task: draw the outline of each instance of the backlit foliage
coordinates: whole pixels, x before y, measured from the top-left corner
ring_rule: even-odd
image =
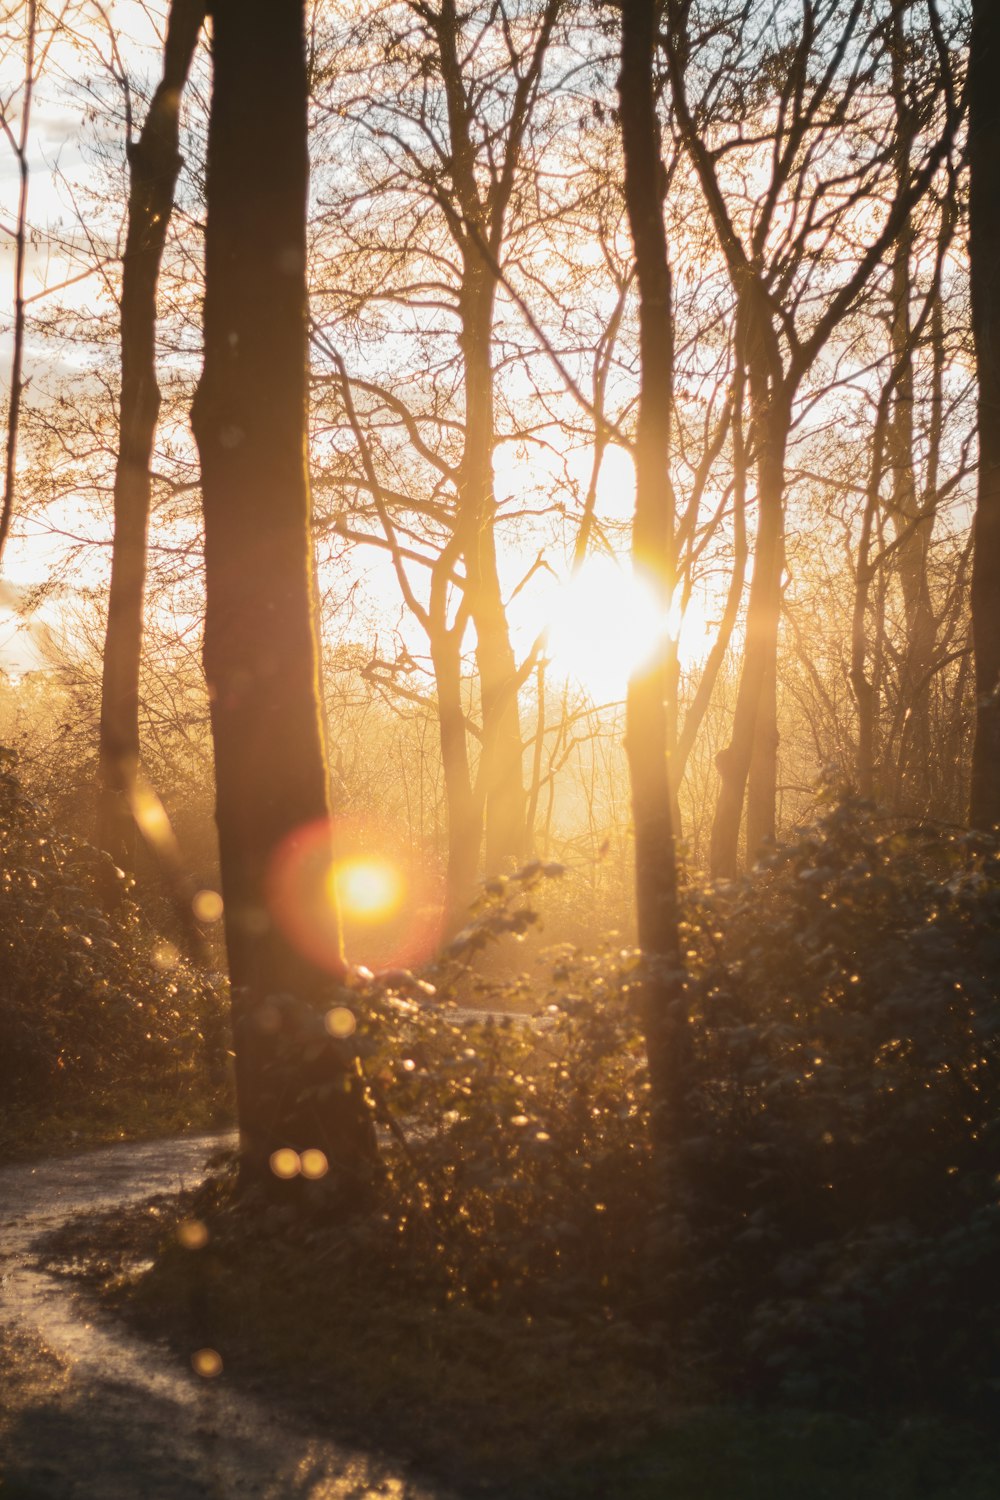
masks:
[[[224,1069],[226,1022],[220,983],[196,969],[150,927],[107,857],[83,841],[59,831],[44,806],[27,795],[18,780],[13,753],[0,753],[0,1089],[10,1116],[27,1108],[53,1116],[106,1104],[121,1125],[149,1095],[168,1091],[182,1108],[185,1095],[201,1110],[219,1097]],[[121,890],[113,911],[105,908],[101,894],[117,881]]]
[[[996,1264],[1000,1235],[997,1182],[1000,866],[993,846],[881,825],[864,803],[832,799],[819,820],[740,883],[686,891],[687,993],[694,1047],[681,1134],[656,1170],[647,1145],[648,1090],[634,1007],[639,955],[612,943],[591,955],[569,947],[550,952],[535,972],[501,984],[446,968],[429,984],[400,973],[354,996],[356,1050],[386,1142],[384,1173],[372,1186],[367,1212],[344,1219],[335,1176],[279,1184],[241,1208],[218,1181],[206,1190],[196,1212],[214,1227],[213,1317],[245,1344],[248,1330],[309,1323],[324,1286],[354,1309],[342,1329],[327,1328],[327,1368],[344,1342],[406,1308],[444,1338],[456,1319],[485,1318],[523,1339],[564,1319],[576,1338],[690,1393],[714,1390],[869,1407],[892,1401],[985,1408],[998,1373]],[[527,923],[531,886],[545,874],[540,865],[487,894],[459,948]],[[172,1243],[141,1294],[159,1299],[176,1275],[197,1280],[205,1269]],[[464,1006],[492,1007],[486,1022]]]

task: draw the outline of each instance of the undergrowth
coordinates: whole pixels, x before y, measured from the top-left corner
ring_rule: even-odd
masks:
[[[130,1215],[88,1253],[108,1297],[187,1355],[198,1348],[220,1351],[226,1378],[265,1381],[347,1438],[384,1443],[455,1482],[488,1483],[498,1494],[654,1494],[668,1479],[688,1495],[736,1494],[726,1463],[713,1467],[713,1411],[750,1453],[763,1440],[774,1483],[760,1495],[987,1495],[999,1473],[985,1453],[984,1426],[1000,1392],[1000,861],[994,844],[925,830],[899,831],[849,797],[740,881],[684,890],[684,1006],[692,1053],[679,1110],[680,1134],[655,1159],[649,1145],[650,1096],[639,1025],[640,954],[615,942],[550,949],[533,971],[502,982],[474,976],[469,954],[495,938],[529,931],[537,883],[562,875],[558,866],[535,864],[484,889],[479,911],[436,971],[362,982],[338,1007],[335,1034],[354,1053],[382,1139],[381,1157],[360,1210],[345,1214],[334,1177],[306,1137],[288,1141],[292,1180],[239,1191],[234,1170],[221,1170],[194,1196]],[[165,1067],[194,1083],[209,1051],[219,998],[175,957],[165,970],[138,912],[126,900],[115,918],[94,907],[95,862],[101,857],[51,829],[13,780],[2,783],[5,859],[1,932],[9,961],[1,1066],[10,1100],[40,1093],[51,1113],[162,1083]],[[832,1447],[853,1455],[838,1489],[824,1489],[816,1455]]]
[[[99,1140],[158,1133],[217,1122],[229,1109],[226,1076],[227,1002],[220,982],[189,963],[147,923],[126,881],[102,852],[57,828],[45,806],[27,795],[18,779],[12,751],[0,749],[0,1152],[9,1157],[40,1149],[69,1149]],[[101,896],[117,880],[120,890],[111,907]]]
[[[341,1216],[330,1177],[239,1194],[225,1173],[153,1226],[153,1266],[109,1278],[135,1315],[188,1348],[217,1347],[230,1374],[261,1374],[314,1402],[338,1429],[393,1431],[401,1448],[440,1471],[524,1487],[558,1453],[582,1468],[560,1493],[586,1494],[585,1467],[671,1451],[679,1409],[725,1402],[785,1413],[826,1410],[837,1433],[882,1431],[955,1432],[954,1422],[989,1419],[1000,1385],[998,1154],[1000,871],[994,846],[931,832],[884,830],[867,806],[847,798],[739,883],[685,891],[686,1006],[693,1056],[682,1106],[683,1132],[657,1162],[648,1148],[649,1093],[637,1020],[640,955],[619,946],[551,951],[539,971],[515,981],[509,1002],[534,1001],[533,1017],[477,1018],[454,1004],[447,964],[429,982],[393,975],[355,995],[355,1047],[387,1144],[364,1212]],[[536,865],[486,891],[478,918],[459,939],[451,961],[496,934],[529,927],[533,884],[559,871]],[[961,1464],[928,1488],[907,1488],[903,1450],[884,1473],[861,1438],[850,1493],[985,1495],[997,1470],[978,1489]],[[825,1493],[801,1471],[780,1494]],[[177,1220],[204,1226],[208,1243],[194,1250]]]

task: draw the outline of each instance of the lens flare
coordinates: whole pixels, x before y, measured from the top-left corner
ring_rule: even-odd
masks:
[[[360,962],[373,968],[414,966],[429,957],[439,942],[441,904],[425,866],[400,858],[388,830],[369,820],[344,820],[334,823],[320,821],[297,828],[275,851],[268,874],[267,897],[270,917],[300,954],[342,980],[345,974],[345,952],[355,970]]]
[[[342,860],[334,869],[333,880],[337,899],[345,916],[359,921],[376,922],[394,914],[401,904],[404,892],[401,872],[387,859],[375,855]]]

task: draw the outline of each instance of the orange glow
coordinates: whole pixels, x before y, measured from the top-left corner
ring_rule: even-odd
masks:
[[[347,859],[338,863],[333,870],[334,887],[341,910],[346,917],[365,922],[376,922],[394,914],[400,907],[405,892],[400,870],[386,858],[378,856],[365,856]]]
[[[348,957],[352,963],[375,967],[411,966],[428,958],[438,938],[439,912],[425,872],[414,865],[408,866],[394,854],[392,841],[376,824],[351,820],[335,824],[319,820],[294,831],[276,851],[268,876],[268,903],[270,914],[290,943],[309,960],[342,979],[346,970],[340,923],[342,919]]]
[[[291,1180],[300,1173],[302,1164],[298,1153],[290,1148],[281,1148],[272,1153],[269,1164],[272,1172],[276,1177],[282,1180]]]
[[[178,1242],[184,1248],[194,1250],[203,1248],[208,1243],[209,1235],[206,1225],[200,1219],[187,1219],[178,1224],[176,1232]]]
[[[354,1034],[357,1025],[355,1016],[349,1008],[342,1006],[337,1006],[330,1009],[326,1014],[324,1021],[325,1027],[329,1035],[339,1040],[345,1040]]]
[[[192,907],[195,918],[199,921],[207,924],[216,922],[221,918],[223,911],[223,904],[222,899],[218,892],[210,889],[198,890],[192,901]]]
[[[325,1176],[329,1168],[328,1160],[324,1152],[317,1148],[308,1148],[301,1153],[300,1162],[302,1177],[311,1180],[317,1180]]]

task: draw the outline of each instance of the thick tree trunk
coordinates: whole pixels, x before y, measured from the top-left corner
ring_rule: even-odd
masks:
[[[324,826],[329,816],[328,775],[320,711],[307,462],[307,308],[306,304],[307,102],[303,0],[217,0],[212,4],[214,79],[208,146],[204,370],[192,411],[203,476],[207,605],[204,650],[216,758],[217,818],[233,1006],[239,1122],[246,1174],[264,1176],[273,1150],[318,1146],[343,1173],[355,1173],[375,1148],[353,1063],[323,1032],[320,1018],[345,970],[332,891],[328,890],[325,917],[332,973],[300,954],[276,924],[267,898],[275,854],[310,825]],[[331,1086],[307,1101],[301,1085],[323,1060]],[[318,873],[329,875],[329,849]]]
[[[146,540],[151,497],[150,469],[160,397],[155,368],[156,298],[160,264],[173,207],[176,182],[181,163],[178,147],[180,101],[205,13],[205,0],[173,0],[168,20],[163,73],[138,140],[128,144],[130,184],[121,302],[121,386],[118,453],[114,489],[114,531],[109,602],[103,663],[98,776],[97,841],[120,868],[134,870],[137,831],[134,804],[139,757],[139,686],[146,565]]]
[[[622,8],[621,70],[618,84],[625,170],[625,197],[634,250],[639,298],[640,386],[635,445],[636,503],[633,531],[633,561],[636,572],[654,586],[667,619],[675,576],[674,508],[669,476],[673,365],[671,283],[662,212],[665,183],[653,80],[658,8],[656,0],[632,0]],[[658,644],[653,660],[630,679],[626,702],[626,747],[631,783],[636,857],[637,932],[644,959],[643,1016],[657,1131],[668,1140],[679,1122],[688,1048],[686,1017],[679,1008],[680,969],[675,851],[668,758],[671,735],[668,724],[669,657],[665,641]]]
[[[972,580],[972,628],[975,653],[976,725],[973,754],[970,817],[971,826],[986,829],[1000,825],[1000,88],[1000,12],[994,0],[972,0],[973,27],[969,66],[970,256],[973,327],[979,379],[978,425],[980,450]]]
[[[774,836],[776,771],[778,740],[776,717],[776,669],[781,600],[781,576],[784,563],[784,460],[788,426],[788,406],[782,401],[755,416],[758,484],[758,519],[745,629],[746,639],[730,743],[717,755],[720,789],[712,831],[710,861],[714,877],[734,878],[738,867],[739,838],[745,790],[753,768],[754,775],[747,833],[748,855],[752,858],[763,841]]]

